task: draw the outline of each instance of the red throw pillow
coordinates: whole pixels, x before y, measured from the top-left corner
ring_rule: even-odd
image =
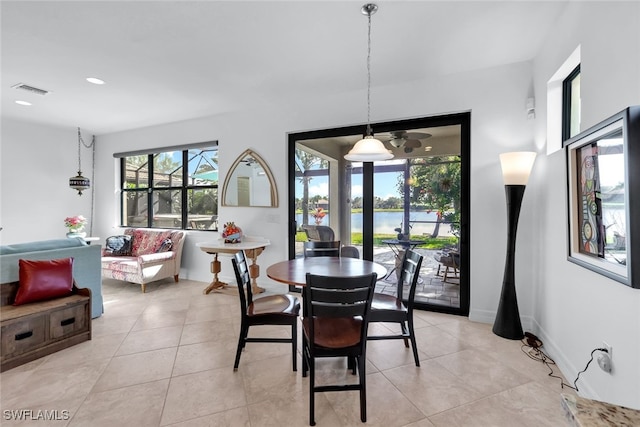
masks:
[[[68,295],[72,292],[73,280],[72,274],[73,258],[63,258],[65,259],[43,260],[29,260],[19,259],[19,287],[13,305],[18,305],[60,297]]]

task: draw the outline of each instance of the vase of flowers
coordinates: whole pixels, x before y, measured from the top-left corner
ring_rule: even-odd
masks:
[[[76,216],[68,217],[64,220],[65,227],[67,227],[68,231],[66,235],[69,238],[80,237],[84,238],[86,235],[86,233],[82,231],[87,223],[87,219],[81,215]]]
[[[323,219],[326,215],[326,212],[321,207],[317,207],[310,215],[314,218],[316,226],[321,224]]]
[[[224,243],[240,243],[242,236],[242,232],[241,228],[237,226],[234,222],[228,222],[224,224],[223,229],[221,234],[224,239]]]

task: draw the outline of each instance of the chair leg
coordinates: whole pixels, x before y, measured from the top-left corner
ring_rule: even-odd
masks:
[[[404,339],[403,340],[406,348],[409,348],[409,342],[407,337],[410,335],[409,331],[407,328],[405,321],[403,321],[401,322],[400,323],[401,330],[404,337]]]
[[[306,337],[303,333],[302,340],[302,377],[306,377],[309,370],[309,367],[307,354],[307,344]]]
[[[174,280],[177,284],[179,281],[179,275],[175,274],[177,275],[174,275]]]
[[[297,371],[297,324],[293,322],[292,327],[291,335],[292,337],[292,356],[293,372]]]
[[[366,376],[365,372],[366,358],[362,355],[357,358],[358,362],[359,377],[360,387],[360,403],[361,421],[365,423],[367,419],[366,408]]]
[[[418,353],[417,346],[414,329],[413,318],[411,315],[408,320],[409,335],[411,342],[412,349],[416,366],[420,368],[420,363]]]
[[[145,293],[146,291],[146,284],[142,283],[141,286],[142,293]]]
[[[347,357],[347,369],[352,371],[352,375],[356,375],[357,371],[357,367],[358,367],[356,358],[354,357]]]
[[[309,422],[310,426],[316,426],[315,419],[315,394],[314,396],[315,390],[315,361],[311,356],[308,361],[309,365],[309,388],[310,398],[309,407],[310,415]]]
[[[237,350],[234,365],[234,371],[238,370],[239,363],[242,351],[245,345],[245,340],[248,333],[248,327],[244,325],[241,326],[240,334],[238,342]]]

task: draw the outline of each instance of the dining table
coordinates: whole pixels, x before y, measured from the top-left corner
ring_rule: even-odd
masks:
[[[266,272],[268,277],[276,281],[294,286],[306,286],[306,273],[336,277],[349,277],[376,273],[379,279],[386,275],[387,269],[382,265],[371,261],[345,257],[312,257],[308,258],[298,258],[286,261],[279,262],[268,267]]]

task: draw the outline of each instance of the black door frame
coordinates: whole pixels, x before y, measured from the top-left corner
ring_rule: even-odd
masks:
[[[470,303],[470,240],[470,156],[471,134],[471,112],[463,112],[436,116],[372,123],[373,130],[380,133],[417,128],[423,128],[456,125],[461,126],[461,211],[460,236],[459,246],[460,254],[460,308],[448,307],[416,302],[416,307],[428,310],[468,316]],[[295,258],[295,240],[296,232],[295,209],[295,145],[296,141],[364,134],[366,130],[366,124],[335,128],[289,133],[287,150],[288,160],[288,249],[289,259]],[[373,260],[373,163],[366,161],[363,165],[363,259]]]

